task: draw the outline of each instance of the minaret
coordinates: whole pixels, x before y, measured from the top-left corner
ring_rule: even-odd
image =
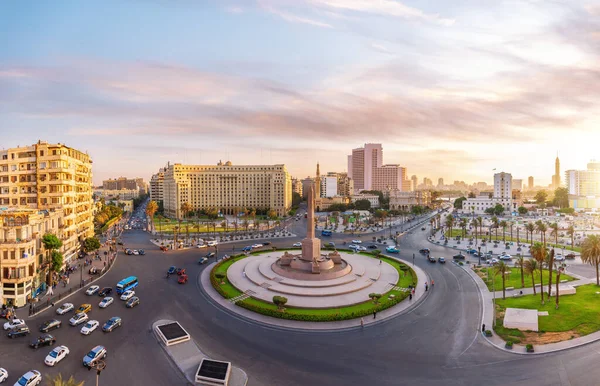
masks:
[[[555,170],[554,183],[554,187],[555,189],[559,187],[560,187],[561,182],[560,171],[560,163],[558,155],[558,151],[557,153],[557,156],[555,162]]]
[[[315,199],[320,198],[321,196],[321,185],[320,170],[320,166],[318,162],[317,163],[316,175],[315,182]]]

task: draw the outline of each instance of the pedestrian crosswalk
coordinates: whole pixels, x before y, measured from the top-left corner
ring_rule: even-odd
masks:
[[[238,302],[238,301],[242,301],[256,294],[255,292],[251,290],[247,290],[242,294],[230,299],[229,298],[229,302],[234,304]]]

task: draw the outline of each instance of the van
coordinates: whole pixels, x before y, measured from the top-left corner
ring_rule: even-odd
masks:
[[[208,241],[207,244],[209,247],[213,247],[219,244],[218,243],[216,240],[212,240],[214,241]]]

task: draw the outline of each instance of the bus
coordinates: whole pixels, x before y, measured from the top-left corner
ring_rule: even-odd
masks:
[[[324,236],[332,236],[332,231],[330,230],[322,230],[321,235]]]
[[[138,281],[137,277],[133,276],[131,276],[124,279],[117,283],[116,290],[119,295],[126,291],[130,290],[138,286]]]

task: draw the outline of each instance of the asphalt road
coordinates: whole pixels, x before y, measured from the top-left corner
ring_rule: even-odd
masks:
[[[86,337],[79,334],[79,327],[67,326],[69,315],[62,316],[64,327],[51,333],[71,350],[70,356],[54,368],[46,368],[42,361],[50,349],[31,350],[26,345],[34,336],[12,340],[0,336],[0,366],[10,371],[9,384],[31,368],[41,370],[44,377],[60,372],[94,385],[96,375],[81,366],[82,356],[96,344],[104,344],[108,349],[107,367],[100,377],[100,385],[184,385],[185,381],[160,347],[149,329],[154,320],[167,318],[180,321],[207,354],[215,358],[229,360],[246,371],[250,377],[249,385],[440,385],[595,385],[600,377],[600,370],[595,364],[599,358],[600,342],[561,353],[538,356],[518,356],[502,352],[490,346],[479,334],[481,308],[479,294],[474,282],[461,268],[449,262],[445,265],[428,263],[417,250],[428,246],[434,255],[452,256],[450,252],[441,246],[433,246],[425,241],[426,235],[419,226],[400,241],[401,257],[411,260],[414,252],[415,262],[435,280],[435,287],[420,306],[409,313],[367,328],[340,332],[296,332],[261,326],[238,318],[213,305],[194,280],[208,265],[198,265],[197,261],[207,250],[170,251],[165,254],[148,242],[148,234],[137,230],[127,232],[122,236],[126,247],[147,250],[145,257],[120,255],[114,267],[97,285],[113,286],[121,279],[132,274],[139,276],[141,305],[131,310],[125,308],[120,300],[105,310],[98,309],[99,296],[92,296],[94,307],[90,315],[102,323],[112,316],[122,316],[124,326],[108,334],[97,331]],[[185,267],[191,279],[187,285],[178,285],[174,276],[166,280],[165,273],[169,265]],[[33,331],[45,320],[56,316],[52,310],[27,322]],[[90,297],[79,292],[68,300],[76,305],[89,301]],[[288,247],[300,237],[271,241],[277,247]],[[291,226],[294,233],[303,235],[304,221],[294,221]],[[331,239],[338,245],[357,236],[334,235]],[[231,253],[232,244],[221,244],[219,254]],[[253,242],[236,243],[236,250]],[[365,244],[372,238],[361,237]]]

